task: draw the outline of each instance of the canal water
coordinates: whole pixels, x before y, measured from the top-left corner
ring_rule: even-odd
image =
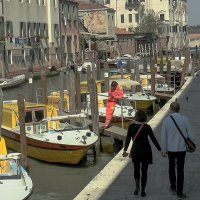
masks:
[[[28,158],[29,172],[33,180],[34,186],[34,191],[32,195],[29,199],[32,200],[43,200],[41,199],[50,200],[71,200],[94,178],[104,167],[113,157],[112,150],[112,142],[110,138],[105,137],[103,140],[104,149],[104,153],[102,153],[94,160],[93,156],[88,156],[87,161],[77,166],[64,165],[58,164],[54,164],[43,162],[34,159]],[[3,90],[4,100],[10,100],[17,99],[17,94],[23,94],[24,98],[28,101],[28,84],[27,82],[17,87]],[[54,76],[47,79],[48,95],[52,91],[59,90],[59,76]],[[34,80],[34,96],[36,102],[36,92],[40,87],[40,80]],[[66,83],[68,82],[64,80]]]
[[[87,162],[76,166],[54,164],[43,162],[33,159],[28,159],[29,168],[29,172],[33,180],[34,186],[34,191],[32,195],[29,199],[32,200],[71,200],[89,183],[92,178],[98,174],[98,173],[113,157],[111,153],[102,153],[94,160],[93,156],[89,156]],[[23,94],[24,98],[28,101],[28,84],[27,82],[15,88],[5,89],[3,90],[4,100],[10,100],[17,99],[17,94]],[[48,92],[55,90],[59,90],[59,76],[55,76],[48,78],[47,83],[48,88]],[[34,80],[34,92],[40,87],[40,80]],[[108,141],[108,143],[110,146],[108,149],[112,148]],[[35,97],[36,91],[34,95]]]

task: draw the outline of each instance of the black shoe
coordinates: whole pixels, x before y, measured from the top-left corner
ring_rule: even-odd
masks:
[[[177,194],[176,190],[175,190],[170,187],[169,190],[170,194],[172,195],[176,195]]]
[[[145,197],[146,195],[147,194],[143,191],[141,191],[141,197]]]
[[[177,195],[177,199],[179,200],[186,199],[187,196],[184,194],[180,195]]]
[[[134,195],[138,195],[139,193],[139,188],[136,188],[134,192]]]

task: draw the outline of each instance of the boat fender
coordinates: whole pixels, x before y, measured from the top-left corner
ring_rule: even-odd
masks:
[[[91,132],[87,132],[86,135],[88,137],[92,136],[91,135]]]
[[[58,135],[57,138],[57,140],[62,140],[62,136],[60,135]]]

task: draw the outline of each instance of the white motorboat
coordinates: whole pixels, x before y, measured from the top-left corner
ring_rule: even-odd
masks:
[[[128,98],[125,97],[125,98],[119,100],[116,105],[114,110],[112,122],[121,122],[122,120],[125,121],[129,121],[135,118],[135,110],[131,104]],[[106,109],[108,97],[108,93],[98,93],[98,106],[100,121],[105,122],[106,113]],[[86,109],[84,111],[87,115],[91,116],[90,98],[90,97],[91,96],[87,95]]]
[[[17,86],[20,84],[23,84],[21,83],[25,82],[25,75],[23,74],[19,75],[18,75],[11,78],[0,78],[0,87],[3,88],[7,88]]]
[[[19,153],[13,153],[7,154],[7,153],[4,140],[1,136],[0,140],[1,140],[0,144],[1,148],[0,163],[0,193],[1,199],[10,200],[21,200],[28,199],[32,193],[33,189],[33,183],[31,178],[24,168],[20,165],[20,158],[21,154]],[[2,148],[5,153],[5,154],[2,155]]]

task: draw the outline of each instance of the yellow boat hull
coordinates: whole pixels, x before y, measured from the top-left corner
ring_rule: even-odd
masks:
[[[33,146],[27,145],[27,155],[30,157],[44,161],[55,163],[71,164],[72,165],[78,164],[83,158],[86,154],[89,148],[90,147],[81,148],[83,149],[67,150],[55,150],[42,148]],[[15,151],[20,152],[21,147],[19,142],[15,140],[9,139],[11,138],[4,137],[6,141],[7,146],[11,149]]]
[[[140,109],[145,110],[149,109],[151,105],[152,105],[154,101],[144,101],[146,100],[142,101],[144,100],[138,100],[140,101],[136,101],[136,109]],[[131,102],[132,106],[135,107],[135,103],[133,102]]]

